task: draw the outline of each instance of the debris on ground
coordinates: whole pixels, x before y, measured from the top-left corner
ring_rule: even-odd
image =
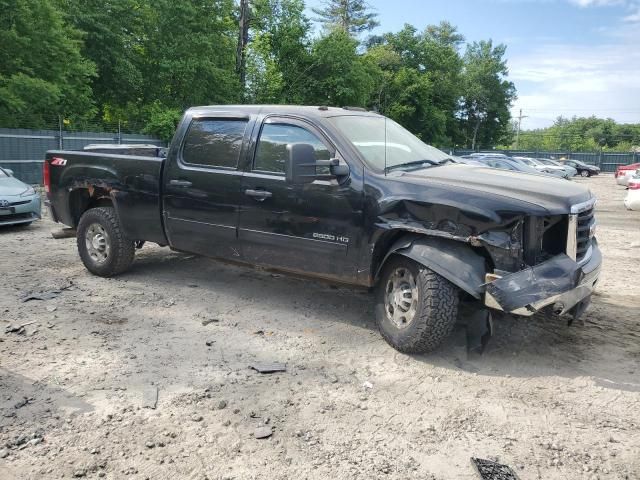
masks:
[[[266,374],[286,371],[286,364],[277,362],[256,362],[248,367],[262,374]]]
[[[56,288],[50,289],[34,292],[24,292],[20,298],[21,302],[27,302],[33,300],[40,300],[44,301],[53,299],[60,295],[63,291],[67,290],[73,286],[73,282],[67,279],[64,285]]]
[[[152,385],[146,388],[143,392],[143,397],[142,404],[143,408],[155,409],[157,405],[158,395],[159,391],[157,386]]]
[[[5,333],[15,333],[19,335],[25,334],[26,330],[25,331],[25,327],[32,324],[37,323],[37,321],[31,321],[18,325],[10,324],[5,327]]]
[[[259,439],[264,439],[270,437],[273,433],[272,427],[270,426],[263,426],[255,429],[254,434],[254,438]]]
[[[471,460],[482,480],[518,480],[519,478],[510,467],[493,461],[472,457]]]
[[[208,318],[210,319],[205,319],[201,322],[203,326],[206,326],[212,323],[219,323],[220,320],[217,318]]]
[[[72,238],[76,237],[76,229],[74,228],[63,228],[61,229],[52,231],[51,236],[55,239],[59,239]]]

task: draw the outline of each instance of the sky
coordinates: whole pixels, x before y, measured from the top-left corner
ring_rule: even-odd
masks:
[[[640,0],[368,0],[369,5],[378,13],[380,25],[373,33],[399,30],[407,22],[420,29],[445,19],[457,26],[468,41],[487,39],[506,44],[510,80],[515,83],[518,94],[511,113],[516,118],[522,108],[522,129],[549,127],[559,115],[567,117],[595,115],[599,117],[612,118],[622,123],[640,123]],[[322,4],[322,0],[307,0],[308,8]]]

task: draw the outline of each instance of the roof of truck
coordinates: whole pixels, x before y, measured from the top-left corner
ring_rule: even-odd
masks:
[[[201,116],[223,114],[257,114],[264,113],[288,115],[300,115],[314,117],[329,117],[350,115],[367,116],[380,116],[378,113],[369,111],[358,107],[341,107],[313,106],[285,105],[213,105],[211,106],[205,106],[193,107],[187,110],[187,114],[195,116]]]

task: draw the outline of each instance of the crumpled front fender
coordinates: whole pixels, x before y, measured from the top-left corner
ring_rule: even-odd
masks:
[[[447,239],[414,234],[408,234],[392,245],[376,274],[376,279],[388,257],[394,254],[402,255],[411,259],[434,271],[477,299],[481,298],[484,291],[485,276],[486,272],[485,259],[473,251],[467,244]]]

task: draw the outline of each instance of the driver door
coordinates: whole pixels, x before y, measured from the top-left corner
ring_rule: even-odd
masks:
[[[246,260],[252,263],[292,271],[348,281],[354,281],[356,277],[356,249],[362,229],[362,196],[358,187],[348,178],[340,184],[335,180],[319,180],[303,185],[293,185],[286,182],[285,173],[289,158],[287,145],[297,143],[311,144],[314,148],[317,160],[327,160],[336,156],[336,149],[330,141],[312,125],[304,121],[287,118],[268,117],[261,125],[252,161],[242,178],[241,190],[243,199],[239,217],[239,237]]]

